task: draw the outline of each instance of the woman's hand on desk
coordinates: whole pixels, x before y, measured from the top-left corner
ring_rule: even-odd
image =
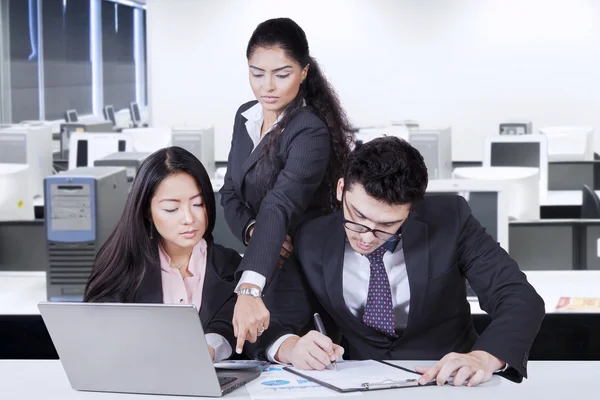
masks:
[[[452,375],[454,386],[461,386],[466,383],[469,386],[474,386],[489,381],[493,373],[504,367],[505,363],[487,352],[478,350],[466,354],[454,353],[449,353],[439,361],[436,365],[429,367],[416,367],[417,372],[424,375],[419,379],[419,384],[423,385],[435,379],[438,385],[444,385]]]
[[[207,345],[209,352],[211,356],[211,358],[214,362],[215,356],[215,352],[214,348],[209,345]]]
[[[234,334],[237,339],[236,353],[241,354],[246,339],[252,343],[256,342],[257,338],[269,327],[270,319],[270,314],[260,297],[255,297],[248,295],[239,295],[236,301],[232,323],[233,322]],[[255,285],[247,284],[242,284],[240,288],[247,288],[256,287]]]

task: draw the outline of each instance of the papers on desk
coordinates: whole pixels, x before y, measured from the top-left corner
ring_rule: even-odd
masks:
[[[421,376],[415,372],[405,370],[393,365],[373,360],[365,360],[361,361],[345,361],[337,363],[337,369],[328,369],[321,371],[306,371],[290,367],[285,369],[337,391],[346,392],[392,388],[411,387],[418,386],[417,379]]]
[[[360,395],[360,391],[348,394],[343,394],[326,388],[305,378],[301,377],[290,372],[285,371],[281,365],[272,365],[263,371],[260,377],[250,382],[245,385],[250,397],[252,400],[271,399],[287,399],[316,397],[343,396]]]
[[[600,313],[600,298],[572,297],[561,297],[555,309],[556,312],[577,312],[582,313],[586,312],[591,313]]]

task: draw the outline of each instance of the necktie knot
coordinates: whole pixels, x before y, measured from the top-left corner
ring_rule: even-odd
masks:
[[[367,258],[372,266],[375,264],[379,264],[383,262],[383,257],[387,249],[382,246],[381,246],[375,250],[371,253],[366,255]]]

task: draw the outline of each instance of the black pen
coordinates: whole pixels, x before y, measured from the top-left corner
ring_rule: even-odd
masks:
[[[327,334],[323,323],[319,314],[320,313],[315,313],[314,316],[314,323],[317,330],[322,334],[326,336],[327,336]],[[331,364],[336,371],[337,369],[337,365],[336,360],[332,360],[334,361],[331,361]]]

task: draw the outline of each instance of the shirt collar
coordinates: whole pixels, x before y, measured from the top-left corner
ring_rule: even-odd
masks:
[[[392,252],[391,253],[395,252],[397,247],[401,240],[400,238],[400,240],[390,241],[385,242],[382,246],[383,247],[388,251]]]
[[[249,110],[244,111],[241,115],[249,121],[256,121],[254,122],[262,121],[263,117],[263,109],[262,105],[258,102],[253,106],[248,109]]]

